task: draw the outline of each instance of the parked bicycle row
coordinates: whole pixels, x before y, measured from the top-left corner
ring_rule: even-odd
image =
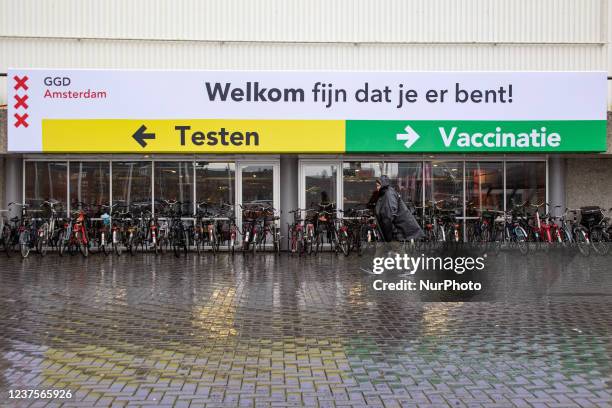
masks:
[[[25,259],[32,251],[44,257],[48,251],[55,251],[60,255],[81,253],[85,258],[94,251],[107,255],[113,253],[118,256],[124,253],[132,254],[149,251],[158,254],[173,252],[176,257],[193,250],[199,253],[205,250],[216,252],[223,249],[233,253],[238,249],[254,252],[272,247],[274,251],[280,252],[280,233],[276,211],[271,207],[257,203],[241,206],[243,217],[242,227],[237,227],[234,206],[227,204],[212,206],[205,202],[199,203],[195,214],[184,216],[184,206],[182,202],[165,200],[154,216],[149,206],[115,204],[111,206],[90,206],[85,203],[74,203],[75,208],[70,217],[62,218],[58,202],[44,201],[38,209],[32,209],[27,204],[11,203],[5,213],[14,207],[20,207],[21,216],[8,220],[4,217],[0,218],[1,244],[8,256],[18,250]],[[242,247],[236,248],[239,241]]]
[[[484,250],[499,250],[505,246],[518,249],[525,255],[531,250],[548,249],[553,247],[576,248],[584,255],[589,255],[592,251],[599,254],[608,254],[612,240],[612,226],[608,215],[612,210],[593,206],[574,209],[557,206],[553,207],[546,203],[535,204],[525,203],[514,205],[507,211],[471,208],[469,212],[476,212],[480,216],[464,219],[460,216],[462,209],[457,210],[451,201],[430,201],[426,207],[413,207],[413,213],[424,231],[424,238],[418,242],[407,242],[398,237],[406,250],[464,244],[471,244]],[[326,247],[336,252],[342,252],[346,255],[353,251],[362,254],[364,249],[382,240],[382,234],[373,213],[367,209],[354,209],[345,212],[334,210],[343,217],[334,216],[334,212],[312,209],[294,210],[295,221],[288,227],[289,247],[292,253],[316,253]],[[551,209],[559,210],[560,215],[551,215]]]
[[[151,252],[158,254],[171,252],[178,257],[191,251],[199,253],[205,251],[215,253],[219,251],[253,253],[264,250],[280,254],[283,239],[290,254],[309,255],[326,251],[348,255],[352,253],[363,254],[364,250],[384,241],[375,214],[369,208],[354,208],[345,212],[336,208],[333,203],[289,211],[294,220],[286,226],[285,233],[281,233],[280,212],[265,203],[250,203],[238,206],[242,217],[241,225],[237,225],[235,205],[226,204],[213,205],[203,202],[197,204],[195,214],[186,214],[185,205],[179,201],[165,200],[157,207],[154,215],[148,205],[91,206],[84,203],[74,203],[70,217],[60,217],[63,212],[57,201],[44,201],[37,209],[21,203],[10,203],[8,209],[0,211],[0,242],[8,257],[18,251],[24,259],[32,252],[44,257],[50,250],[62,255],[79,253],[85,257],[94,252],[119,256],[124,253]],[[525,203],[514,205],[507,211],[471,208],[480,216],[462,219],[451,201],[429,201],[425,207],[413,207],[413,212],[424,232],[424,238],[418,242],[403,242],[405,247],[419,248],[464,243],[473,243],[485,249],[500,250],[504,245],[516,248],[525,254],[534,249],[547,249],[553,246],[575,247],[586,256],[592,252],[603,254],[608,253],[612,237],[612,226],[608,215],[610,211],[599,207],[584,207],[576,209],[553,207],[545,203],[535,204]],[[14,208],[19,208],[21,216],[7,219],[6,215]],[[550,210],[557,210],[558,215],[552,215]]]
[[[608,254],[612,240],[612,227],[609,216],[612,210],[594,206],[589,206],[578,208],[563,208],[545,203],[528,203],[512,204],[507,211],[489,209],[469,208],[469,212],[478,214],[478,217],[471,217],[461,222],[456,210],[444,200],[431,203],[425,210],[421,222],[424,228],[426,242],[463,242],[483,244],[485,248],[492,247],[498,249],[505,244],[518,248],[524,255],[531,249],[548,249],[552,247],[576,247],[583,255],[587,255],[592,251],[599,254]]]

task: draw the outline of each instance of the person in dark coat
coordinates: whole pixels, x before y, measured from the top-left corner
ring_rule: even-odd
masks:
[[[390,242],[394,239],[394,230],[398,239],[403,240],[418,240],[423,236],[423,232],[413,214],[411,213],[399,194],[390,184],[390,179],[384,175],[377,181],[378,198],[375,207],[375,212],[383,237],[386,242]]]

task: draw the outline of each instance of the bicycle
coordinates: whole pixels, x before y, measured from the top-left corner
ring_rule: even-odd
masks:
[[[230,204],[223,203],[221,206],[226,222],[221,225],[221,236],[223,240],[227,242],[228,251],[234,256],[236,247],[237,238],[240,231],[236,223],[235,206]]]
[[[338,241],[338,246],[340,250],[346,256],[350,255],[351,245],[351,236],[350,221],[342,219],[336,217],[334,225],[335,231]],[[343,210],[337,210],[338,212],[343,213]]]
[[[9,213],[10,210],[6,209],[7,210],[0,210],[0,242],[2,245],[6,256],[10,258],[12,249],[12,232],[9,224],[9,220],[1,213]]]
[[[220,235],[219,214],[209,208],[209,203],[205,202],[197,203],[197,209],[194,223],[192,236],[196,247],[197,252],[199,255],[205,244],[208,244],[215,255],[218,252],[220,247]]]
[[[111,248],[109,248],[109,238],[111,235],[111,217],[108,211],[110,211],[110,206],[106,205],[101,205],[100,210],[108,209],[101,214],[99,219],[90,219],[91,223],[90,233],[89,234],[91,243],[95,244],[99,252],[102,252],[105,256],[109,255],[112,249],[112,241],[111,244]]]
[[[63,230],[60,232],[58,241],[59,249],[59,255],[62,256],[67,250],[71,255],[78,251],[81,253],[83,257],[88,257],[89,253],[89,243],[86,225],[87,217],[85,212],[82,208],[86,205],[82,203],[77,203],[80,209],[73,211],[69,220],[64,226]]]
[[[449,226],[452,218],[450,214],[455,212],[455,209],[447,209],[443,208],[438,204],[446,203],[446,200],[441,200],[435,201],[431,200],[425,208],[426,213],[425,217],[424,230],[425,240],[430,246],[434,247],[449,241],[449,232],[453,238],[456,231],[458,236],[458,228],[452,228]]]
[[[16,225],[14,235],[16,239],[22,258],[23,259],[27,258],[32,248],[35,248],[36,232],[35,224],[32,218],[28,215],[27,211],[30,206],[29,204],[11,202],[13,203],[9,203],[9,209],[13,206],[19,206],[21,210],[21,218],[13,218]]]
[[[61,203],[55,200],[46,200],[41,203],[41,211],[45,211],[48,212],[48,218],[43,221],[42,225],[38,227],[37,234],[37,242],[36,240],[37,251],[41,256],[45,256],[49,246],[55,247],[60,229],[59,225],[58,210],[55,208],[61,204]]]
[[[570,237],[571,243],[576,245],[580,253],[584,256],[588,256],[590,253],[590,248],[591,244],[588,229],[578,220],[581,215],[581,209],[576,209],[566,208],[563,218],[561,228],[565,237]],[[569,214],[573,214],[571,219],[568,218]]]
[[[323,241],[324,234],[330,246],[330,251],[337,253],[339,248],[339,243],[336,225],[336,209],[319,209],[316,214],[314,231],[315,233],[314,252],[316,254],[322,251],[324,242]],[[329,208],[333,206],[328,206]]]
[[[247,204],[243,205],[240,205],[243,216],[242,241],[242,249],[244,254],[250,250],[254,255],[257,251],[257,249],[265,248],[266,224],[266,219],[270,213],[274,214],[274,209],[268,206],[259,204]]]
[[[175,200],[163,200],[167,207],[170,220],[169,223],[169,243],[176,258],[180,257],[181,253],[187,254],[189,249],[189,242],[188,231],[185,227],[182,217],[182,209],[183,203]]]
[[[147,251],[151,248],[156,255],[158,255],[165,250],[165,237],[164,239],[165,232],[160,225],[158,218],[154,216],[150,210],[144,210],[141,219],[141,228],[144,233],[144,237],[141,244],[143,251]]]
[[[301,215],[304,210],[300,209],[296,209],[288,212],[293,215],[294,219],[293,223],[288,223],[287,232],[288,247],[289,251],[292,254],[297,253],[300,257],[305,251],[305,239],[304,220]]]
[[[523,206],[519,205],[505,212],[497,210],[490,210],[493,214],[497,214],[493,221],[495,234],[493,238],[494,243],[494,249],[496,253],[500,252],[502,243],[506,241],[509,245],[518,247],[521,254],[525,255],[529,252],[528,235],[525,226],[526,220],[522,212]]]
[[[272,240],[272,250],[276,255],[280,255],[280,248],[281,238],[280,229],[277,224],[280,218],[277,214],[279,212],[271,206],[260,206],[260,215],[257,219],[258,226],[257,231],[259,235],[256,234],[254,242],[260,250],[265,250],[269,235]]]
[[[603,256],[609,252],[609,245],[610,237],[609,233],[610,227],[610,218],[605,216],[605,210],[599,207],[594,206],[580,207],[581,217],[581,224],[588,230],[591,246],[596,253]]]

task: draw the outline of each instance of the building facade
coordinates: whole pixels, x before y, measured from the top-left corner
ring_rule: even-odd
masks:
[[[356,1],[241,0],[187,1],[90,1],[62,0],[51,2],[0,0],[0,73],[12,68],[184,69],[219,70],[474,71],[610,71],[609,0],[516,0]],[[308,207],[320,200],[323,191],[344,211],[367,203],[377,177],[388,174],[405,199],[420,207],[442,199],[467,223],[483,209],[503,210],[524,201],[574,207],[586,205],[612,206],[612,144],[609,136],[607,152],[587,154],[339,154],[328,155],[314,154],[21,154],[7,153],[5,109],[0,116],[0,202],[23,201],[35,205],[50,197],[64,203],[67,210],[81,202],[99,205],[115,203],[150,203],[153,210],[164,199],[177,199],[186,203],[186,211],[193,210],[199,201],[231,203],[266,202],[283,211],[283,224],[290,221],[289,209]],[[0,79],[0,104],[7,105],[6,77]]]

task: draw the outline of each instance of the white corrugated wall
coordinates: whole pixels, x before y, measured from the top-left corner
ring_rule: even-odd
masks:
[[[358,42],[507,42],[596,43],[605,42],[605,36],[602,32],[602,16],[606,0],[147,0],[1,0],[0,35],[46,37],[111,38],[243,41]]]
[[[0,0],[0,73],[9,67],[243,69],[402,70],[607,70],[609,65],[608,0],[204,0]],[[0,80],[0,103],[5,103],[5,86]]]

